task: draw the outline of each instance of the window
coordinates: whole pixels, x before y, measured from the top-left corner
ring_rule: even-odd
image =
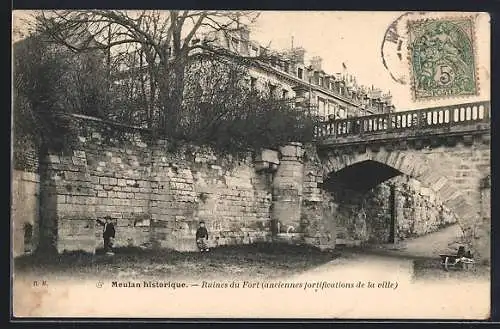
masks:
[[[269,88],[270,96],[272,97],[276,95],[276,92],[277,86],[272,84],[269,84]]]
[[[318,81],[318,85],[323,86],[323,77],[320,76]]]
[[[302,68],[298,68],[297,74],[299,79],[303,79],[303,70]]]
[[[318,105],[319,114],[323,116],[324,118],[326,115],[325,100],[319,97],[318,97],[317,101]]]
[[[284,89],[282,91],[282,98],[284,99],[288,98],[288,90]]]
[[[250,87],[252,91],[256,90],[257,79],[258,78],[252,77],[250,79]]]
[[[341,119],[343,119],[347,117],[346,114],[346,112],[344,108],[340,107],[338,110],[338,117]]]
[[[327,119],[332,113],[333,115],[333,104],[329,101],[327,101],[326,106],[326,115]]]

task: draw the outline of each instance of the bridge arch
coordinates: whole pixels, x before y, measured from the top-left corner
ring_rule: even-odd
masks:
[[[348,185],[352,185],[359,181],[369,181],[363,187],[367,189],[393,177],[401,174],[419,181],[421,186],[429,188],[443,205],[454,213],[463,228],[473,228],[484,232],[475,237],[477,241],[471,241],[473,245],[484,244],[489,245],[489,228],[491,224],[491,217],[488,210],[489,206],[488,187],[484,187],[487,175],[491,172],[490,141],[490,102],[474,102],[446,106],[365,116],[345,119],[324,121],[317,124],[314,131],[315,141],[309,166],[314,169],[322,183],[317,188],[327,189],[337,183],[332,177],[338,178]],[[489,258],[489,247],[481,247],[479,254]],[[314,184],[313,180],[307,184]]]
[[[402,174],[420,181],[422,185],[434,191],[444,205],[455,212],[459,219],[465,220],[476,219],[481,211],[478,206],[480,202],[480,182],[484,174],[473,165],[465,164],[473,158],[460,158],[461,152],[447,152],[441,148],[430,150],[389,150],[382,148],[376,151],[368,149],[364,152],[339,155],[331,153],[323,160],[322,175],[325,181],[336,175],[343,175],[342,181],[346,182],[346,176],[350,178],[362,179],[371,176],[371,183],[363,184],[362,188],[370,188],[397,175]],[[358,174],[346,174],[349,170],[356,170]],[[353,187],[357,185],[355,181],[351,180]],[[384,168],[378,170],[373,168]],[[359,173],[365,171],[364,175]]]
[[[321,123],[316,130],[319,151],[322,155],[322,174],[324,178],[353,166],[366,165],[372,162],[382,164],[417,180],[435,192],[445,206],[453,210],[460,219],[469,221],[480,218],[481,184],[484,175],[490,173],[490,102],[476,102],[410,111],[382,114]]]

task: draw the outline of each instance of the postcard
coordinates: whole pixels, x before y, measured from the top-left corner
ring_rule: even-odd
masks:
[[[12,182],[11,189],[12,319],[74,318],[292,319],[427,319],[482,320],[490,318],[490,197],[490,15],[477,12],[131,10],[75,10],[13,11]]]

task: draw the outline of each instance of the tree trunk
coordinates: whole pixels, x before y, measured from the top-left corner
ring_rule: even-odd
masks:
[[[178,131],[179,133],[179,127],[181,116],[184,89],[185,69],[184,61],[180,58],[174,59],[174,60],[170,69],[165,69],[165,73],[161,75],[159,86],[160,96],[160,105],[161,111],[159,121],[161,130],[169,136],[175,136]]]

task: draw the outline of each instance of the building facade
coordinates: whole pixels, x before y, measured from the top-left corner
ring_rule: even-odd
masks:
[[[313,115],[319,116],[323,120],[342,119],[359,116],[387,113],[395,110],[390,92],[385,93],[379,88],[363,86],[358,84],[355,77],[346,72],[338,73],[328,73],[323,70],[321,57],[315,56],[306,62],[306,50],[300,47],[279,51],[266,48],[250,39],[250,30],[246,27],[234,32],[220,31],[205,34],[201,37],[192,39],[191,59],[200,58],[205,54],[209,57],[219,53],[226,61],[232,58],[243,58],[248,71],[245,82],[248,87],[266,93],[271,97],[287,100],[295,107],[302,107],[311,111]],[[115,86],[120,86],[142,84],[141,88],[151,97],[144,55],[139,52],[128,53],[129,60],[124,64],[115,82]],[[134,88],[130,87],[130,95]],[[206,79],[202,78],[199,82]]]
[[[306,51],[302,46],[282,51],[270,50],[250,39],[250,32],[249,28],[243,28],[240,32],[231,34],[221,33],[211,37],[213,44],[242,56],[250,58],[248,83],[251,87],[268,91],[272,97],[288,99],[296,106],[308,107],[323,119],[340,119],[364,115],[378,114],[391,112],[395,110],[390,92],[384,93],[378,88],[357,85],[356,78],[346,73],[326,73],[322,67],[322,58],[318,56],[312,57],[307,63],[305,59]]]

